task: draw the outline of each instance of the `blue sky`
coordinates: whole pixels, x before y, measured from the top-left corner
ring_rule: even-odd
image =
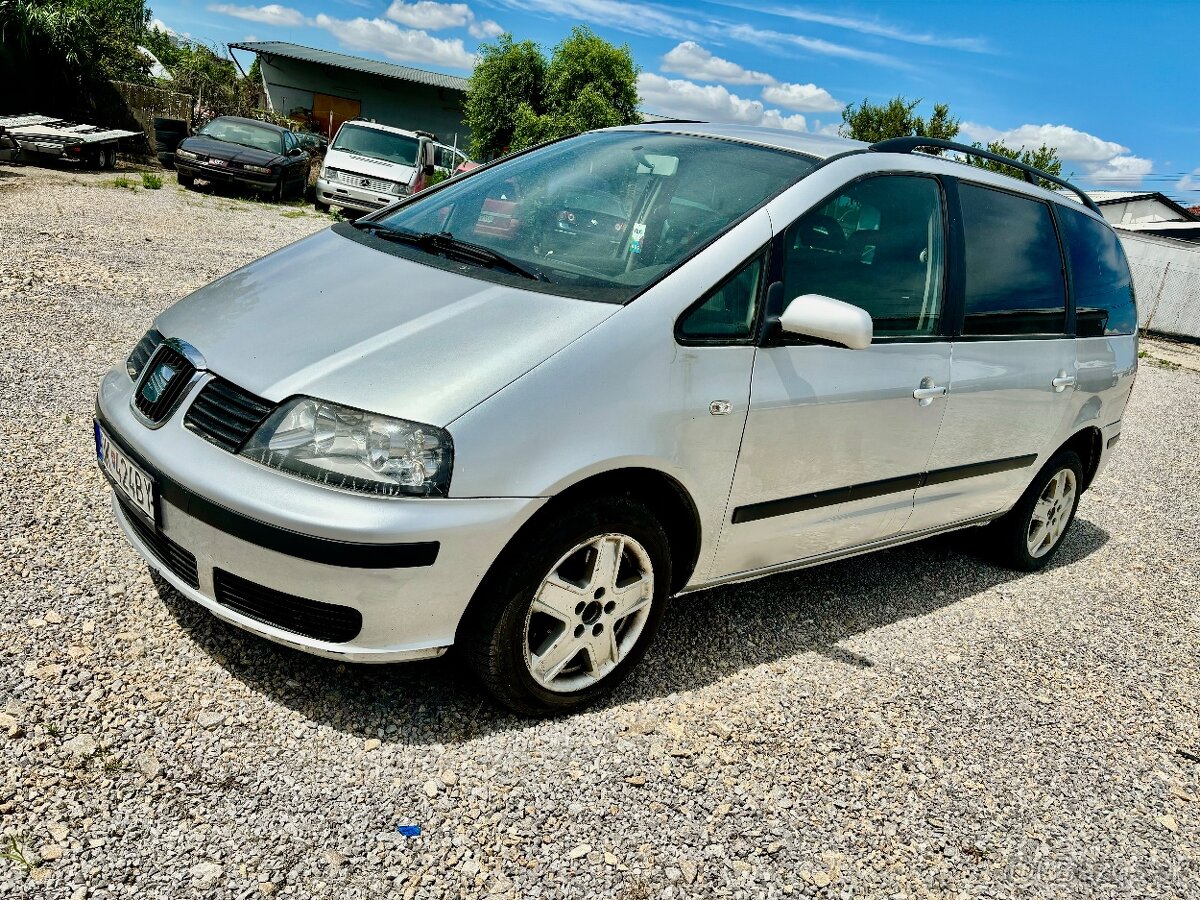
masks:
[[[552,47],[576,24],[585,24],[610,41],[629,44],[642,71],[638,86],[646,111],[713,121],[735,121],[814,131],[836,129],[842,104],[866,97],[879,102],[895,95],[947,103],[964,124],[960,139],[1057,146],[1075,180],[1086,187],[1160,190],[1187,205],[1200,204],[1200,113],[1186,32],[1200,20],[1194,0],[1142,2],[919,2],[795,4],[786,0],[657,0],[473,0],[463,3],[404,0],[293,0],[257,5],[247,0],[150,0],[155,20],[163,27],[213,45],[244,40],[282,40],[467,76],[476,46],[504,31]]]

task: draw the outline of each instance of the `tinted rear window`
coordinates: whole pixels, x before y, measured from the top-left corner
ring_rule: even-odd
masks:
[[[1043,202],[965,183],[960,188],[965,244],[965,308],[964,335],[1062,334],[1066,327],[1066,294],[1060,247],[1049,207]]]
[[[1076,311],[1077,335],[1087,337],[1133,333],[1136,328],[1136,311],[1130,271],[1118,238],[1110,227],[1082,213],[1060,206],[1058,212],[1070,263]]]

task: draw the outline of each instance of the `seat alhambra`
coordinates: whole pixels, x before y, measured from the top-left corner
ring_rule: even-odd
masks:
[[[181,594],[235,625],[282,644],[343,661],[384,662],[436,657],[454,645],[498,700],[526,715],[576,708],[613,688],[644,655],[671,597],[910,542],[963,526],[988,526],[999,558],[1023,570],[1044,567],[1065,537],[1080,498],[1112,454],[1136,371],[1136,316],[1128,266],[1114,233],[1084,193],[1031,168],[1023,181],[965,163],[966,147],[909,138],[875,144],[740,126],[676,124],[607,129],[542,146],[484,166],[357,220],[332,226],[219,279],[168,309],[99,388],[95,429],[100,464],[112,484],[115,519],[138,552]]]

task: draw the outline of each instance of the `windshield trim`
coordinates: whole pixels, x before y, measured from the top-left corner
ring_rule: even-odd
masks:
[[[741,145],[801,158],[811,163],[812,167],[764,198],[736,219],[730,221],[724,229],[697,246],[688,255],[676,260],[643,285],[636,287],[622,286],[619,297],[604,297],[604,293],[616,293],[617,289],[587,288],[578,289],[557,279],[549,283],[529,281],[509,273],[475,267],[464,270],[462,264],[441,260],[415,248],[386,241],[358,228],[341,228],[342,222],[331,227],[333,231],[379,250],[423,264],[451,271],[489,283],[496,283],[495,277],[510,278],[512,286],[571,299],[625,305],[631,303],[695,258],[714,243],[727,235],[782,194],[838,157],[825,159],[795,149],[760,143],[729,136],[685,133],[685,137]],[[419,192],[359,218],[357,223],[378,222],[413,203],[427,200],[436,193],[495,166],[559,143],[598,133],[644,133],[679,135],[676,131],[622,127],[598,130],[547,141],[493,160],[467,172],[461,173]],[[523,264],[530,261],[517,258]]]

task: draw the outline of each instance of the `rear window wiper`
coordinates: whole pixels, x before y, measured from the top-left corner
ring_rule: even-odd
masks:
[[[431,253],[492,268],[501,268],[528,279],[550,284],[550,280],[541,270],[532,270],[503,254],[484,246],[461,240],[448,233],[419,232],[390,228],[374,221],[362,222],[357,221],[351,224],[356,228],[366,230],[383,239],[410,244]]]

